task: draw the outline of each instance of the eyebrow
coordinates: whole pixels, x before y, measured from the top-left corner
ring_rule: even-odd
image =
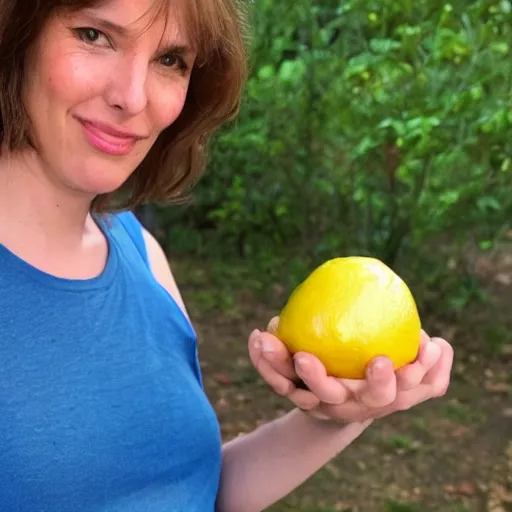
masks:
[[[102,30],[115,33],[122,37],[127,37],[131,30],[125,26],[117,24],[107,19],[99,17],[92,13],[86,13],[86,17],[90,19],[92,23]],[[183,55],[194,53],[192,48],[185,44],[177,44],[172,43],[168,44],[164,44],[162,50],[165,52],[171,52]]]

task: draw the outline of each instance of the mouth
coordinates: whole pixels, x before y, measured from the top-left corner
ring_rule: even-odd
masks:
[[[100,151],[107,154],[117,156],[123,156],[129,154],[134,148],[137,142],[145,137],[119,130],[113,126],[76,117],[77,121],[79,121],[86,137],[91,146]]]

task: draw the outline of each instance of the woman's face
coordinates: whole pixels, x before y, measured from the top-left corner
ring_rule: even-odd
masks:
[[[174,9],[156,18],[152,0],[110,0],[100,6],[75,13],[55,16],[46,25],[27,61],[27,75],[24,90],[24,103],[32,125],[32,137],[43,165],[42,170],[56,185],[90,196],[107,193],[119,188],[144,158],[160,133],[176,120],[183,108],[195,55],[185,29]]]

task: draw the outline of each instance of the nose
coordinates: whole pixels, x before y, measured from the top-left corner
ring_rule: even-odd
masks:
[[[120,60],[118,65],[111,70],[111,78],[106,93],[106,99],[108,104],[112,107],[121,110],[130,115],[134,115],[139,113],[144,110],[148,102],[147,93],[148,63],[145,59],[137,56]]]

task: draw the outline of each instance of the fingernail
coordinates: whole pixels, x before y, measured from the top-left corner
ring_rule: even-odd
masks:
[[[383,358],[377,358],[377,360],[376,358],[371,366],[370,365],[369,371],[373,378],[374,377],[380,377],[382,373],[388,364],[387,360]]]
[[[429,356],[432,351],[433,347],[433,344],[431,343],[427,343],[429,344],[425,344],[422,348],[422,351],[419,353],[424,357]]]
[[[380,358],[375,360],[372,366],[372,369],[376,371],[381,371],[386,366],[387,362],[386,360]]]
[[[261,332],[257,329],[255,329],[251,334],[250,336],[251,342],[254,348],[258,350],[261,348]]]
[[[299,371],[307,371],[310,365],[310,363],[308,359],[303,357],[298,357],[295,361],[296,366]]]
[[[432,362],[437,360],[439,357],[441,352],[440,347],[433,343],[430,343],[424,347],[424,350],[421,358],[423,362],[425,362],[428,364],[432,364]]]

